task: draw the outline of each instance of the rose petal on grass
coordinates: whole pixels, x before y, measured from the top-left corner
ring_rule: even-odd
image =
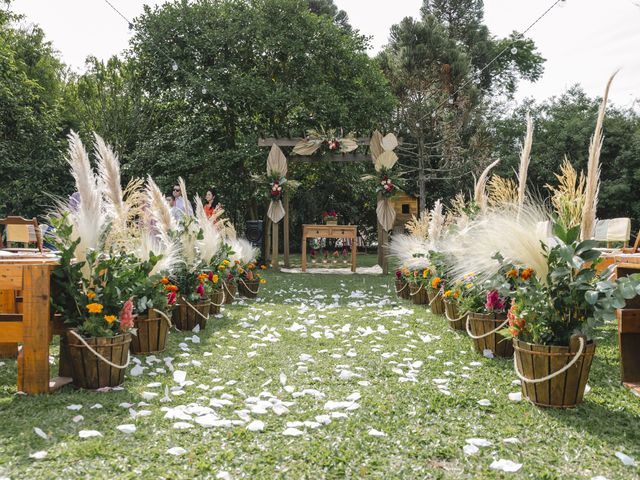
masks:
[[[621,452],[616,452],[615,455],[625,466],[635,466],[636,464],[635,459]]]
[[[47,434],[41,429],[38,427],[34,427],[34,432],[40,437],[46,440],[49,438]]]
[[[508,394],[508,396],[509,400],[515,402],[520,402],[522,399],[522,392],[512,392]]]
[[[300,436],[304,435],[304,432],[296,428],[291,428],[291,427],[285,429],[282,434],[286,436]]]
[[[93,430],[81,430],[79,433],[79,437],[84,439],[87,438],[97,437],[101,437],[103,436],[99,431]]]
[[[134,433],[136,430],[136,426],[132,424],[123,424],[118,426],[117,425],[116,429],[124,433],[129,434]]]
[[[387,436],[387,434],[381,431],[372,428],[368,431],[368,435],[370,436],[379,437],[383,437]]]
[[[491,404],[491,402],[487,399],[482,399],[477,402],[480,406],[490,406]]]
[[[512,473],[519,471],[522,467],[522,464],[516,463],[510,460],[500,459],[499,460],[495,460],[491,463],[490,468],[496,470]]]
[[[246,426],[247,430],[254,432],[263,431],[265,426],[264,422],[263,422],[259,420],[254,420],[248,425]]]
[[[474,455],[478,453],[479,452],[479,448],[477,446],[469,444],[467,444],[463,446],[463,451],[465,455]]]
[[[171,447],[165,452],[170,455],[179,456],[183,455],[188,452],[183,448],[181,447]]]
[[[47,451],[38,451],[29,455],[30,458],[38,460],[44,459],[47,455]]]
[[[82,405],[78,404],[71,404],[66,407],[66,409],[74,411],[78,411],[78,410],[82,409]]]

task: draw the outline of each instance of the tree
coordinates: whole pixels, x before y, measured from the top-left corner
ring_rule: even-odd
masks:
[[[536,53],[534,43],[515,34],[507,39],[498,39],[492,36],[483,22],[483,5],[481,0],[424,0],[420,20],[406,18],[392,27],[389,46],[377,57],[398,99],[393,121],[396,129],[400,131],[405,141],[401,149],[401,167],[415,182],[414,187],[419,193],[421,211],[426,207],[428,186],[432,186],[440,197],[453,194],[451,181],[444,188],[435,181],[468,179],[489,154],[485,125],[486,112],[490,109],[493,98],[512,95],[520,78],[535,80],[541,75],[543,59]],[[492,63],[493,58],[508,46],[509,50]]]

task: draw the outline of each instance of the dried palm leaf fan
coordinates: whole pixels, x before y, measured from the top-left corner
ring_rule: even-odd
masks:
[[[603,125],[610,86],[618,71],[616,71],[610,77],[607,83],[598,114],[595,130],[590,142],[589,151],[588,166],[585,191],[585,201],[582,212],[581,231],[581,237],[583,240],[592,238],[595,226],[599,190],[600,184],[600,155],[603,142]]]
[[[393,150],[398,146],[398,141],[394,134],[390,133],[383,137],[380,132],[375,130],[370,141],[370,148],[374,163],[375,170],[380,173],[390,169],[398,162],[398,157]],[[388,198],[380,198],[377,204],[376,210],[378,221],[385,231],[391,230],[395,222],[396,213]]]
[[[287,160],[283,152],[275,143],[271,148],[267,161],[267,173],[268,177],[277,177],[280,182],[285,178],[288,171]],[[276,225],[285,215],[285,211],[281,200],[271,201],[268,210],[267,215]]]
[[[353,133],[350,133],[345,136],[341,133],[338,137],[335,128],[327,131],[322,127],[318,130],[312,129],[308,129],[306,138],[297,143],[293,149],[293,153],[304,156],[308,156],[312,155],[320,148],[323,143],[336,139],[339,146],[337,153],[347,153],[358,149],[358,144],[354,137]]]

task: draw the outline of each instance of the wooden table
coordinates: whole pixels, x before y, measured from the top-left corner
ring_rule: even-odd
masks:
[[[640,396],[640,295],[628,300],[624,309],[617,309],[616,314],[618,321],[618,336],[620,352],[621,375],[622,383]],[[621,277],[640,272],[640,254],[618,254],[613,257],[613,261],[616,265],[616,276]]]
[[[307,267],[307,261],[306,254],[308,238],[346,238],[352,240],[351,253],[351,271],[356,272],[357,238],[357,225],[312,225],[306,224],[303,225],[302,248],[302,271],[306,273]]]
[[[61,334],[61,329],[51,320],[50,307],[50,274],[58,263],[56,258],[48,255],[26,253],[8,257],[0,256],[0,291],[5,291],[4,298],[7,298],[6,291],[22,291],[22,313],[12,312],[0,313],[0,342],[5,347],[22,343],[18,355],[18,390],[30,394],[48,393],[70,382],[70,378],[57,378],[50,381],[49,358],[49,344],[54,333]]]

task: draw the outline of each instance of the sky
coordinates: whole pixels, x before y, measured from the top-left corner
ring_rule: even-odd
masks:
[[[531,96],[539,100],[560,94],[573,84],[580,83],[590,96],[602,95],[608,76],[617,69],[621,69],[612,87],[610,99],[620,106],[640,108],[640,0],[565,0],[558,5],[526,34],[535,41],[541,55],[547,60],[543,77],[535,83],[523,82],[517,94],[518,99]],[[126,21],[113,11],[105,0],[12,0],[12,10],[25,14],[27,22],[39,24],[66,64],[79,72],[83,71],[85,58],[90,55],[105,59],[126,49],[130,35]],[[407,16],[418,16],[422,0],[334,0],[337,5],[348,13],[351,24],[363,34],[371,37],[370,54],[374,54],[387,44],[390,27]],[[492,34],[503,37],[515,30],[522,32],[556,0],[485,0],[485,21]],[[141,14],[144,4],[162,4],[165,0],[109,0],[125,17],[132,19]]]

